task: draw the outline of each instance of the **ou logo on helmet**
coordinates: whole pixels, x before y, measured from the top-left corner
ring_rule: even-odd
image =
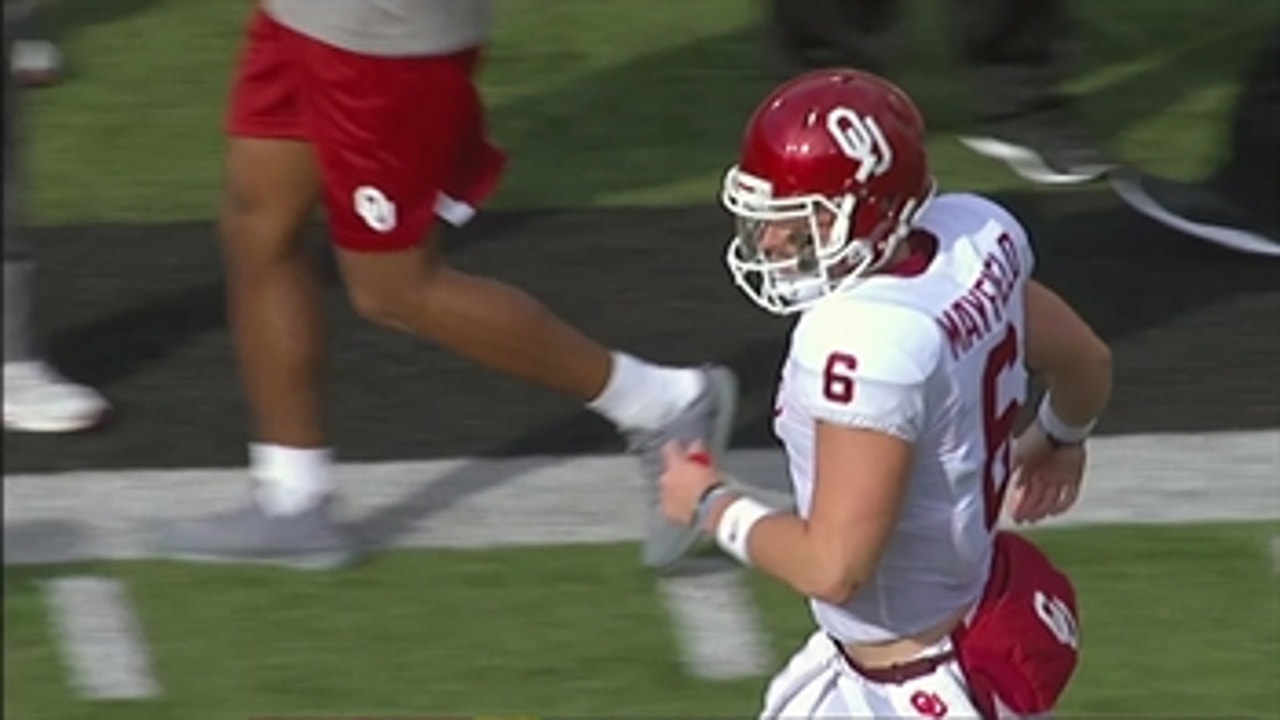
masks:
[[[1033,602],[1036,614],[1058,641],[1078,652],[1079,646],[1079,631],[1077,621],[1068,605],[1058,597],[1048,595],[1038,590],[1034,593]]]
[[[829,133],[845,155],[858,163],[858,169],[854,176],[857,182],[864,183],[873,176],[882,175],[891,168],[893,160],[893,152],[874,117],[860,115],[850,108],[838,107],[829,112],[826,119],[826,127]]]

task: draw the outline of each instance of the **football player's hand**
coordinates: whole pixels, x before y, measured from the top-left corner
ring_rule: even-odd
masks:
[[[665,516],[673,523],[688,525],[693,522],[699,500],[708,489],[719,480],[718,474],[703,444],[699,440],[687,446],[672,440],[663,449],[664,471],[659,481],[661,507]]]
[[[1038,424],[1033,422],[1017,439],[1014,446],[1013,484],[1007,505],[1012,519],[1018,523],[1033,523],[1063,513],[1076,503],[1081,489],[1086,462],[1085,446],[1053,447]]]

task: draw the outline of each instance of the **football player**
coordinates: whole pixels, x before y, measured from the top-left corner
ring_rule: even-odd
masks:
[[[926,157],[924,120],[907,94],[878,76],[853,70],[823,70],[801,75],[770,93],[747,124],[739,161],[727,172],[721,197],[737,222],[725,259],[738,286],[753,302],[772,313],[796,317],[778,389],[773,427],[787,454],[797,511],[785,513],[737,492],[723,482],[704,446],[669,443],[661,496],[668,518],[704,529],[728,553],[784,582],[808,599],[818,629],[767,688],[762,717],[1000,717],[1038,715],[1052,709],[1076,668],[1081,636],[1071,580],[1028,540],[999,526],[1006,498],[1013,521],[1032,522],[1064,512],[1078,499],[1084,469],[1086,440],[1110,398],[1110,350],[1065,301],[1033,278],[1035,258],[1024,227],[1001,205],[972,193],[939,194]],[[1016,434],[1015,420],[1027,399],[1028,371],[1041,373],[1048,387],[1028,427]]]

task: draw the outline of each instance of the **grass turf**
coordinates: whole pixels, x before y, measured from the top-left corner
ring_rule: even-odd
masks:
[[[497,33],[482,79],[496,137],[512,154],[512,165],[494,206],[523,207],[714,202],[722,169],[731,160],[746,114],[770,84],[769,59],[756,0],[705,0],[680,4],[678,12],[658,12],[648,0],[611,0],[606,4],[574,0],[497,0]],[[30,94],[31,221],[46,224],[208,218],[215,212],[220,178],[220,123],[227,81],[249,2],[198,3],[175,0],[60,3],[53,18],[73,72],[64,85]],[[1215,0],[1082,0],[1077,6],[1085,41],[1079,68],[1069,87],[1085,94],[1084,115],[1099,138],[1122,159],[1161,172],[1187,177],[1207,168],[1217,156],[1240,66],[1276,14],[1273,0],[1233,0],[1227,15]],[[935,134],[930,148],[944,184],[989,190],[1018,183],[1002,166],[974,157],[952,138],[968,117],[969,95],[963,74],[950,67],[948,27],[938,3],[912,3],[907,23],[913,54],[902,61],[902,81],[921,101]]]
[[[765,678],[711,684],[687,678],[678,664],[677,641],[652,580],[635,565],[634,547],[617,545],[479,551],[390,553],[348,573],[296,574],[272,570],[137,563],[75,568],[5,569],[6,717],[42,720],[186,718],[190,720],[275,715],[435,716],[489,714],[560,716],[749,716],[757,710]],[[1073,574],[1081,594],[1086,648],[1082,665],[1059,716],[1166,717],[1277,717],[1280,707],[1273,671],[1280,668],[1277,583],[1267,545],[1280,528],[1276,522],[1222,525],[1094,527],[1036,532],[1047,551]],[[38,581],[75,572],[106,574],[128,581],[165,695],[147,702],[95,703],[73,699],[50,636]],[[758,575],[750,581],[780,665],[812,627],[800,599]]]

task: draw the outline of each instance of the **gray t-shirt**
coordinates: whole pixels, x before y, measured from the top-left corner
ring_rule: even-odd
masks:
[[[352,52],[383,56],[415,56],[447,54],[485,43],[491,24],[491,0],[264,0],[264,7],[278,22],[298,32]]]

